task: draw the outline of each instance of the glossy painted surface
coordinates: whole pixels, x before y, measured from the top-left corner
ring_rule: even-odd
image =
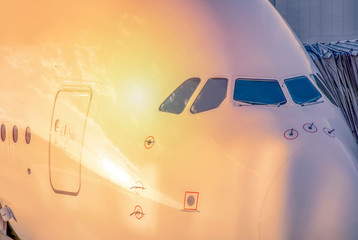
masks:
[[[120,239],[284,239],[299,230],[307,238],[316,239],[324,228],[325,239],[330,239],[333,231],[344,239],[355,239],[358,214],[358,177],[354,163],[358,155],[357,147],[339,111],[324,98],[324,103],[301,107],[294,103],[284,85],[284,79],[299,76],[308,76],[314,71],[300,44],[270,4],[264,0],[192,1],[90,1],[63,1],[55,3],[45,1],[27,2],[0,2],[0,70],[1,76],[0,99],[0,120],[6,127],[6,140],[0,143],[0,203],[11,207],[19,222],[10,222],[23,239]],[[240,106],[232,100],[236,78],[277,79],[281,86],[288,102],[283,106]],[[229,78],[227,97],[218,108],[198,114],[190,114],[190,108],[208,78]],[[159,106],[180,84],[192,77],[202,78],[199,86],[181,114],[173,114],[159,111]],[[57,109],[58,93],[71,92],[78,97],[67,97]],[[284,132],[293,128],[297,131],[297,138],[289,140],[284,137]],[[318,130],[315,134],[303,130],[304,124],[313,122]],[[12,128],[15,124],[19,128],[19,139],[17,143],[12,142]],[[32,134],[31,143],[25,143],[25,130],[30,125]],[[309,184],[301,179],[318,180],[318,185],[304,190]],[[335,137],[328,136],[322,128],[335,129]],[[312,221],[309,229],[304,226],[305,219]],[[308,177],[302,175],[306,170],[310,170]],[[58,150],[51,153],[51,146]]]

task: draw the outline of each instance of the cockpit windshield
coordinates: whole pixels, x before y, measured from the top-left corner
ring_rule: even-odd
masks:
[[[207,81],[207,82],[194,102],[190,110],[192,114],[196,114],[202,112],[211,110],[219,107],[226,97],[227,93],[228,79],[224,78],[212,78]]]
[[[200,82],[200,78],[192,78],[187,80],[176,89],[160,106],[159,109],[160,111],[172,113],[176,114],[180,114],[184,109]]]
[[[330,102],[336,106],[337,106],[337,104],[333,96],[326,86],[325,85],[323,79],[321,78],[323,77],[318,74],[316,75],[312,74],[309,76],[314,79],[318,87],[325,96],[326,94],[326,96]]]
[[[310,81],[307,77],[303,76],[299,76],[301,77],[290,78],[285,80],[285,83],[293,101],[297,104],[303,105],[307,103],[311,103],[315,102],[323,96],[319,93],[319,92]]]
[[[263,105],[281,105],[286,103],[287,101],[277,80],[259,80],[241,79],[237,79],[235,83],[234,96],[234,100],[250,104]]]

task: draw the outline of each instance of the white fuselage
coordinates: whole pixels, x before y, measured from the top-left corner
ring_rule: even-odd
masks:
[[[6,127],[6,139],[0,142],[0,204],[11,208],[17,220],[11,219],[10,223],[21,239],[265,239],[358,239],[358,176],[355,164],[358,158],[357,146],[340,111],[322,94],[322,103],[304,106],[295,103],[285,85],[285,79],[301,76],[306,76],[317,87],[310,74],[317,73],[303,48],[289,28],[267,0],[187,1],[75,1],[66,0],[56,3],[39,0],[35,2],[0,3],[0,123]],[[287,102],[280,106],[251,105],[242,107],[233,98],[235,83],[237,78],[277,80]],[[189,110],[209,78],[223,78],[228,80],[226,97],[217,108],[194,114]],[[159,111],[161,104],[179,85],[191,78],[200,78],[200,82],[181,113],[177,114]],[[318,130],[312,133],[304,129],[304,124],[313,124]],[[26,143],[25,132],[27,127],[31,127],[31,143]],[[284,133],[297,130],[298,136],[291,140]],[[13,141],[13,128],[16,124],[18,131],[18,142]],[[326,133],[334,129],[334,138]]]

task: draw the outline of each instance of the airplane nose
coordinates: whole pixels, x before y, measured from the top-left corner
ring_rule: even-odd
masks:
[[[280,171],[269,189],[263,204],[261,212],[260,227],[260,239],[268,240],[279,239],[301,240],[306,239],[343,240],[358,239],[358,178],[357,169],[349,155],[343,147],[320,145],[314,145],[309,147],[306,147],[293,154],[287,163]]]

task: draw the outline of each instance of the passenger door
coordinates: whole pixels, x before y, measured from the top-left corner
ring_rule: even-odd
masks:
[[[49,158],[50,180],[52,188],[56,193],[76,196],[80,192],[81,184],[81,169],[82,147],[88,112],[91,100],[92,93],[90,87],[81,87],[65,86],[56,95],[52,116],[49,145]]]

